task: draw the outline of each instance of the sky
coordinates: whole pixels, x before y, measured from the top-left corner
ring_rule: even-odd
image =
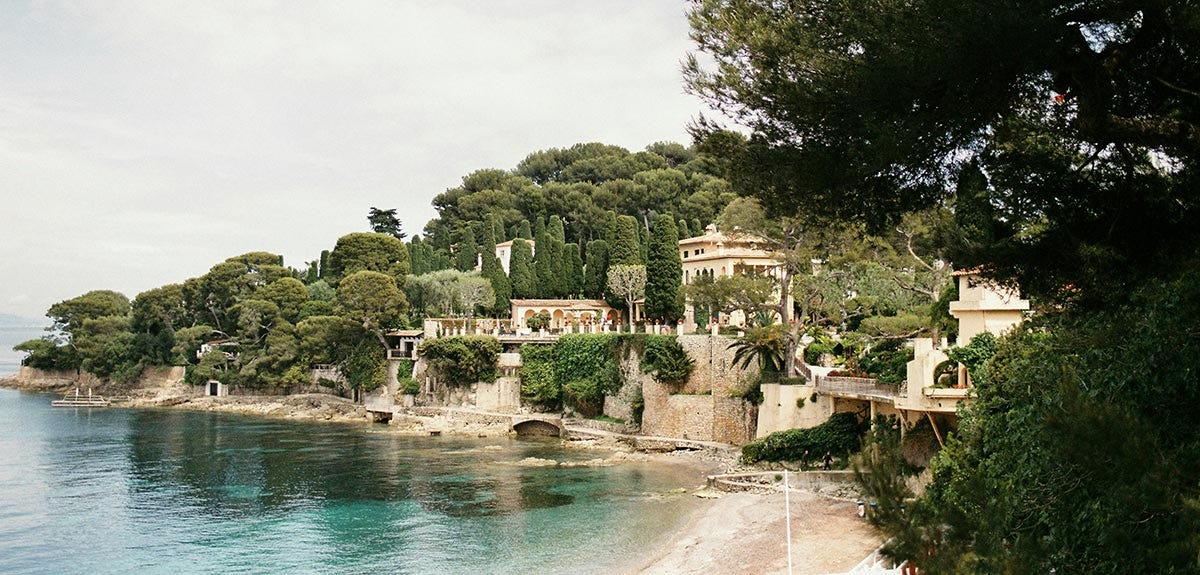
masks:
[[[256,250],[283,254],[286,265],[301,268],[345,233],[366,230],[369,207],[397,208],[406,232],[417,233],[435,214],[430,200],[472,171],[487,168],[511,169],[530,152],[594,140],[638,150],[655,141],[689,142],[685,126],[706,107],[683,91],[680,62],[692,48],[682,0],[526,1],[246,1],[0,1],[0,311],[37,319],[52,304],[95,289],[115,289],[132,298],[140,291],[201,275],[225,258]]]

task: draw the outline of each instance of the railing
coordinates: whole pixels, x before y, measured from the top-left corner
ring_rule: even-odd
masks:
[[[412,352],[406,352],[405,350],[397,349],[389,349],[387,352],[387,359],[400,360],[415,360],[415,350]]]
[[[823,376],[816,379],[816,391],[834,395],[849,395],[877,397],[887,399],[893,399],[899,395],[898,386],[880,384],[876,379],[853,377],[839,377]]]

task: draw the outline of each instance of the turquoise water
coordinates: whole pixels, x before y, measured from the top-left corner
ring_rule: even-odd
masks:
[[[0,573],[608,573],[644,555],[696,505],[695,498],[668,492],[700,483],[697,469],[639,462],[607,467],[529,467],[517,463],[526,457],[571,461],[605,457],[606,453],[563,448],[548,440],[403,437],[359,425],[304,424],[209,413],[163,410],[51,409],[48,397],[0,389]]]

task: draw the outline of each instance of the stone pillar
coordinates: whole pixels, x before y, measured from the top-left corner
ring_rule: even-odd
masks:
[[[676,329],[677,335],[680,336],[684,335],[684,326],[681,322],[680,324],[677,324]]]
[[[713,322],[711,323],[710,324],[710,332],[712,336],[717,336],[719,332],[719,327],[717,323],[718,322]]]

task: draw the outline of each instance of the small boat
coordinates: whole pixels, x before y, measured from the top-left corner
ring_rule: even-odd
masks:
[[[51,407],[109,407],[110,400],[101,396],[92,394],[90,387],[86,396],[81,395],[77,387],[73,394],[69,393],[64,395],[63,399],[51,401]]]

